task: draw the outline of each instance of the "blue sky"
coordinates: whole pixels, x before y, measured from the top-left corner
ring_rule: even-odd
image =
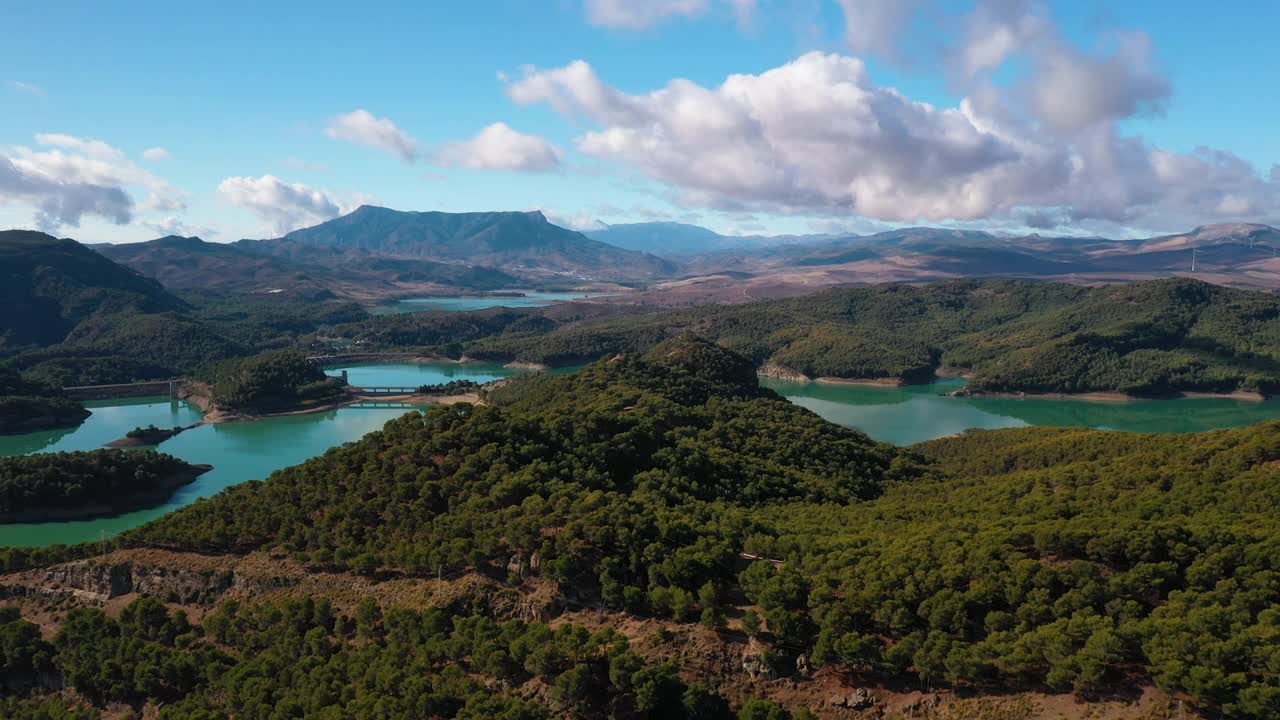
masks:
[[[456,3],[72,3],[6,2],[0,77],[0,227],[37,227],[90,242],[146,240],[171,231],[222,241],[269,236],[370,202],[400,209],[457,211],[540,208],[567,225],[672,219],[740,233],[872,230],[886,225],[927,224],[1123,234],[1182,229],[1210,221],[1280,221],[1280,196],[1270,170],[1280,159],[1280,137],[1272,130],[1280,101],[1268,87],[1277,4],[1224,0],[1212,9],[1179,0],[1108,2],[816,0],[568,0]],[[729,91],[720,87],[730,75],[748,76]]]

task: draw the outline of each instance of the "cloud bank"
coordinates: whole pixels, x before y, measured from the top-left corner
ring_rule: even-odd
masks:
[[[78,227],[85,216],[96,216],[115,224],[126,224],[133,221],[136,211],[185,211],[187,196],[162,178],[139,167],[120,150],[102,141],[57,133],[40,133],[35,138],[38,149],[18,145],[0,156],[0,202],[13,202],[30,206],[36,210],[35,223],[43,230],[54,232],[64,226]],[[134,192],[142,193],[142,202],[135,201]]]
[[[544,104],[588,128],[574,140],[579,151],[628,166],[671,187],[675,200],[687,207],[828,215],[857,215],[888,222],[1006,219],[1031,220],[1045,227],[1066,223],[1186,225],[1218,220],[1275,218],[1280,212],[1280,166],[1264,177],[1231,152],[1204,147],[1180,154],[1119,131],[1123,119],[1163,110],[1170,93],[1169,83],[1158,70],[1149,38],[1141,33],[1111,33],[1098,48],[1083,49],[1066,42],[1043,6],[1030,0],[980,0],[972,12],[958,18],[960,41],[943,49],[963,98],[950,108],[916,101],[889,87],[876,84],[861,58],[815,51],[763,73],[731,75],[715,88],[676,78],[649,92],[629,94],[608,83],[585,60],[550,69],[527,68],[521,77],[506,80],[506,92],[518,105]],[[893,55],[894,41],[926,12],[942,13],[941,4],[928,1],[842,0],[850,45],[861,51]],[[1017,61],[1015,78],[997,83],[994,74]]]

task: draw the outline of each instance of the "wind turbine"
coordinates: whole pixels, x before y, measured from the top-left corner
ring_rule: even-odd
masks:
[[[1199,249],[1197,248],[1192,248],[1192,257],[1191,272],[1196,272],[1196,260]]]

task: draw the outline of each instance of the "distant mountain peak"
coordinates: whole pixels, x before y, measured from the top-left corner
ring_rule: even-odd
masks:
[[[525,274],[593,278],[637,279],[674,272],[676,266],[655,256],[625,250],[590,238],[578,232],[552,224],[540,210],[451,213],[436,211],[401,211],[367,205],[321,224],[289,232],[283,239],[308,245],[396,258],[420,259],[494,267]]]
[[[1204,239],[1239,237],[1247,237],[1252,234],[1260,232],[1276,232],[1276,229],[1268,225],[1252,223],[1218,223],[1198,226],[1188,234]]]

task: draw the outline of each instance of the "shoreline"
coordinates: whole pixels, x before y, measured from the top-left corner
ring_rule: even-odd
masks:
[[[911,384],[900,378],[843,378],[828,376],[821,376],[811,381],[820,384],[851,386],[892,387],[900,387]]]
[[[526,370],[538,372],[543,372],[553,369],[548,365],[544,363],[522,361],[512,361],[502,366],[508,369],[513,369]]]
[[[79,411],[71,414],[63,415],[53,415],[45,414],[13,421],[0,427],[0,437],[59,430],[73,430],[80,427],[93,414],[90,410],[77,403]]]
[[[1039,393],[1017,392],[995,392],[959,390],[946,394],[950,397],[960,397],[1006,399],[1072,400],[1090,402],[1113,403],[1134,403],[1159,400],[1194,399],[1227,399],[1254,402],[1264,402],[1268,397],[1253,391],[1234,391],[1230,393],[1216,393],[1193,391],[1182,391],[1156,396],[1141,396],[1111,391],[1096,391],[1081,393]]]
[[[962,388],[944,394],[948,397],[967,398],[1066,400],[1115,404],[1159,400],[1186,399],[1226,399],[1253,402],[1265,402],[1267,397],[1255,391],[1238,390],[1228,393],[1219,393],[1185,390],[1157,396],[1142,396],[1112,391],[1094,391],[1078,393],[1007,391],[984,391]],[[953,368],[939,368],[928,382],[913,382],[900,378],[844,378],[825,376],[813,378],[792,369],[776,365],[766,365],[756,369],[759,377],[798,383],[889,388],[897,388],[935,384],[942,380],[954,378],[971,379],[972,374]]]
[[[140,437],[133,437],[125,436],[113,441],[104,444],[104,447],[119,448],[157,447],[169,439],[178,435],[187,430],[193,429],[205,423],[201,422],[170,428],[159,428],[153,433],[149,432]]]
[[[168,501],[179,488],[192,483],[200,476],[214,468],[209,464],[190,464],[187,469],[161,479],[160,485],[151,490],[135,493],[117,498],[109,503],[98,503],[78,508],[0,513],[0,525],[57,523],[113,517],[156,507]]]

